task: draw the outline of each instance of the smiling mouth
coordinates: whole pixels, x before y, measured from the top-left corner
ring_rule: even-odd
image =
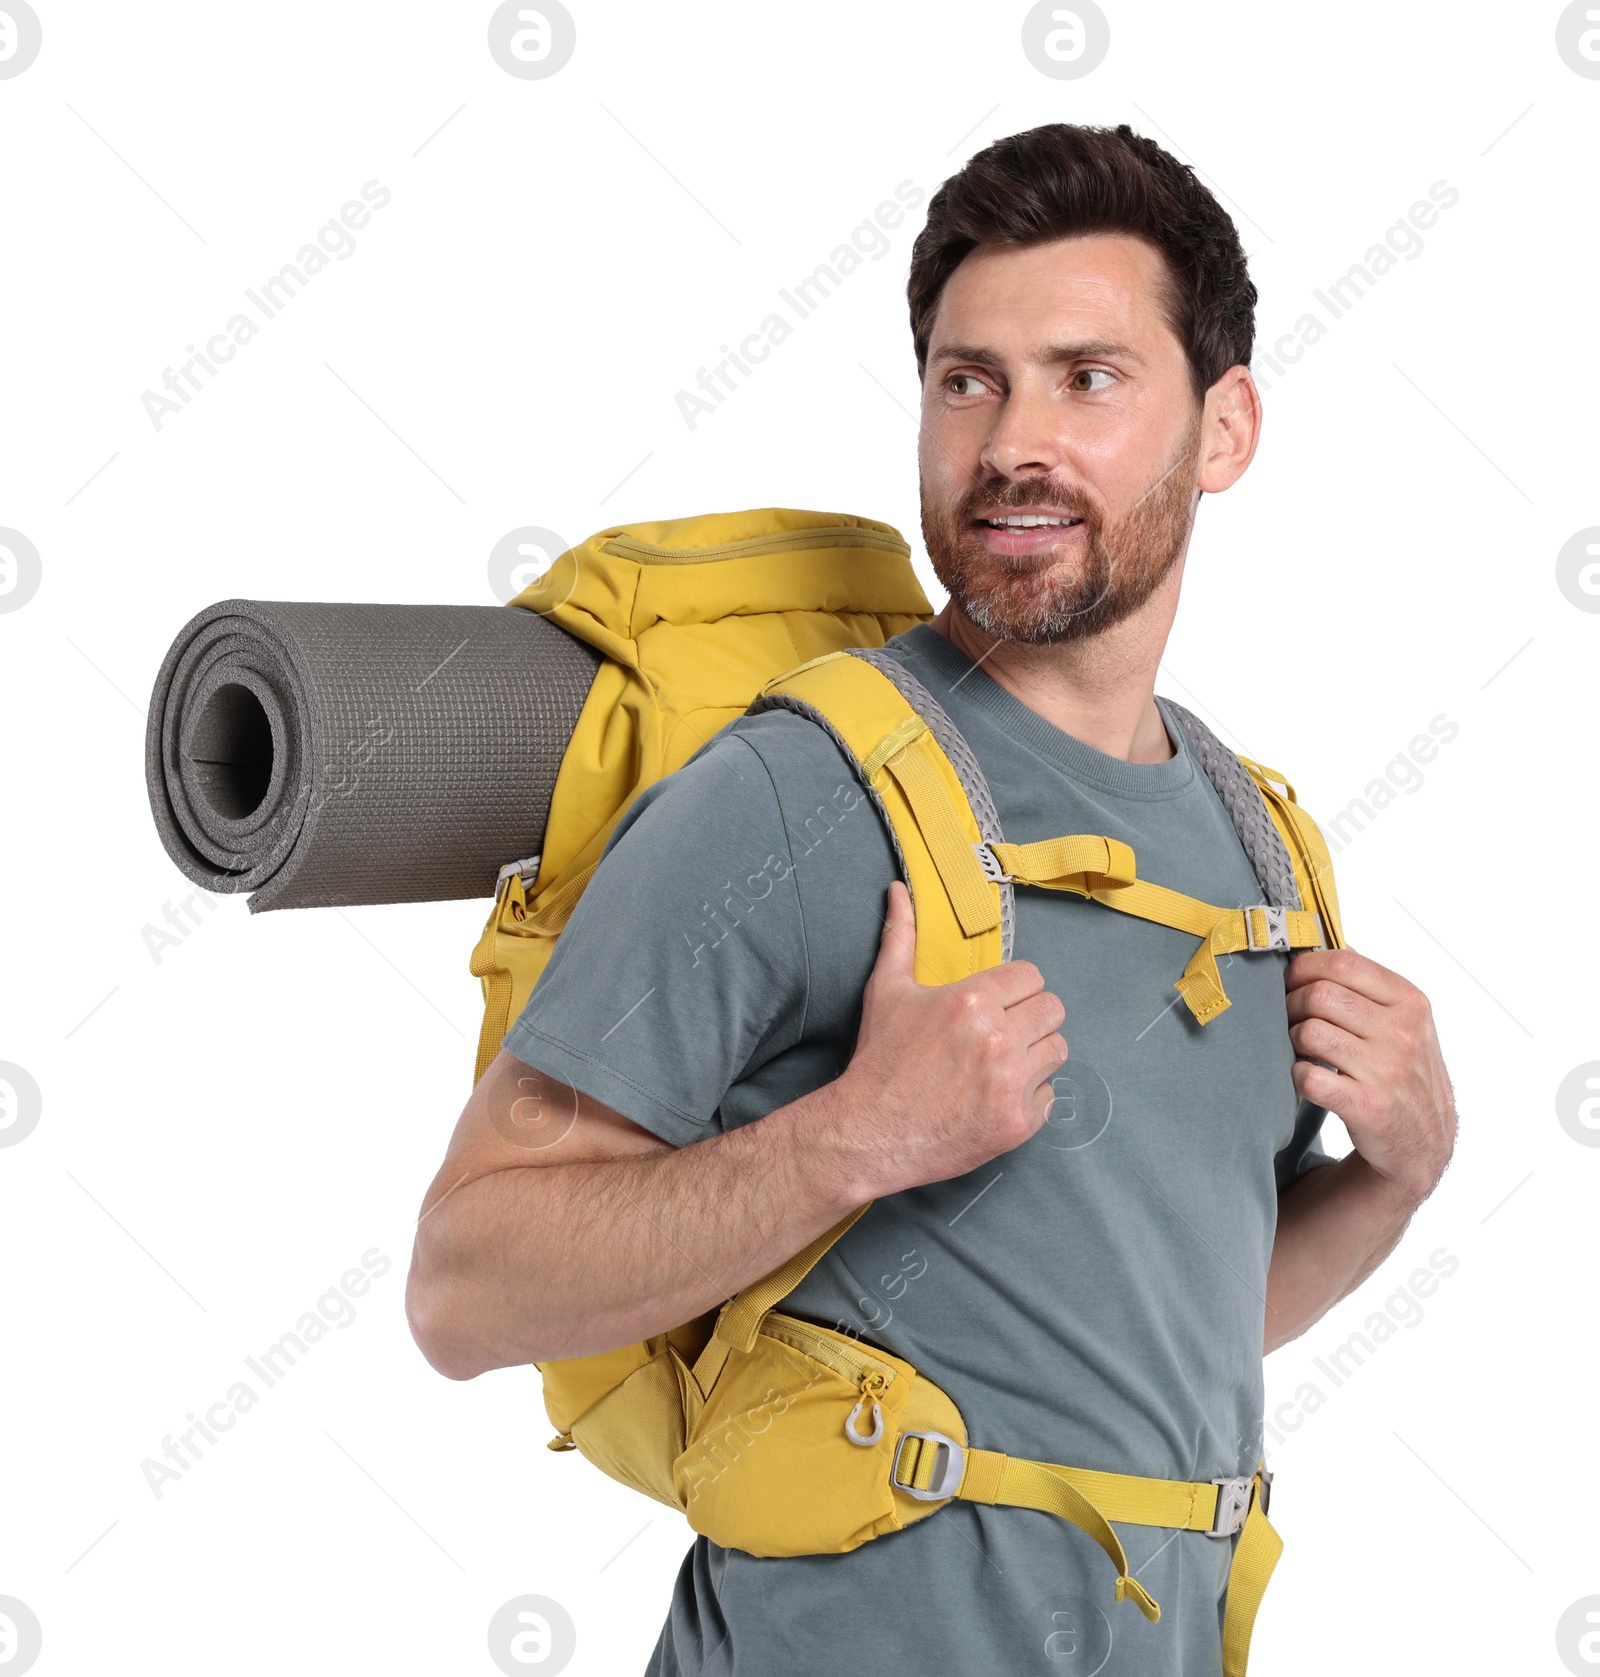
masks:
[[[975,522],[988,528],[1000,530],[1022,530],[1040,528],[1073,528],[1084,522],[1081,518],[1070,516],[1018,515],[1002,515],[992,517],[978,518]]]

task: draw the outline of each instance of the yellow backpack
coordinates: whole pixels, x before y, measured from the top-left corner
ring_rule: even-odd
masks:
[[[1212,906],[1139,877],[1131,847],[1102,835],[1073,835],[1022,845],[1006,843],[980,770],[949,718],[910,672],[877,647],[931,613],[898,531],[865,518],[763,508],[603,531],[562,557],[510,607],[540,611],[605,654],[560,767],[540,856],[509,862],[470,966],[486,996],[476,1075],[481,1077],[534,986],[617,821],[638,795],[746,709],[792,708],[827,728],[846,753],[884,820],[915,905],[917,969],[924,982],[950,982],[1010,958],[1015,885],[1064,890],[1195,935],[1198,946],[1175,986],[1202,1025],[1227,1008],[1217,955],[1342,944],[1328,851],[1282,776],[1229,752],[1196,718],[1172,703],[1231,816],[1268,899],[1247,909]],[[1196,1483],[1111,1474],[973,1448],[954,1400],[910,1364],[878,1346],[775,1309],[868,1207],[862,1206],[762,1280],[690,1323],[598,1355],[539,1363],[555,1450],[577,1449],[613,1478],[679,1510],[712,1542],[760,1556],[842,1553],[931,1514],[951,1498],[1044,1509],[1091,1535],[1116,1567],[1115,1593],[1156,1621],[1161,1610],[1132,1575],[1112,1521],[1237,1535],[1224,1626],[1224,1672],[1243,1677],[1256,1610],[1282,1545],[1265,1517],[1271,1473]]]

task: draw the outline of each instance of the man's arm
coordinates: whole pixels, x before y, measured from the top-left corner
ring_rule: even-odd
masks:
[[[689,1320],[783,1262],[854,1208],[844,1156],[818,1142],[831,1131],[837,1083],[826,1086],[755,1123],[679,1148],[502,1049],[472,1093],[423,1206],[408,1285],[407,1308],[414,1336],[433,1366],[449,1376],[466,1379],[491,1368],[601,1352]]]
[[[1031,962],[1013,961],[947,985],[923,986],[914,977],[914,917],[905,886],[892,884],[879,955],[866,987],[855,1053],[841,1078],[740,1128],[675,1149],[631,1121],[502,1050],[469,1099],[419,1218],[406,1299],[413,1335],[433,1366],[453,1378],[470,1378],[491,1368],[599,1353],[692,1320],[780,1264],[863,1202],[913,1186],[960,1176],[1026,1140],[1044,1124],[1053,1096],[1050,1079],[1067,1057],[1062,1006]]]
[[[1405,979],[1351,949],[1302,952],[1286,968],[1289,1034],[1298,1056],[1292,1072],[1297,1094],[1342,1118],[1355,1146],[1351,1155],[1303,1175],[1280,1194],[1278,1227],[1268,1276],[1265,1351],[1270,1352],[1301,1334],[1372,1273],[1396,1246],[1416,1208],[1434,1188],[1451,1158],[1457,1127],[1455,1106],[1427,998]]]

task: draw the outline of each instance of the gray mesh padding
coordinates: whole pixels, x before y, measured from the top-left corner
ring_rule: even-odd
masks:
[[[530,610],[500,606],[350,604],[228,600],[202,610],[178,635],[156,678],[147,729],[146,779],[155,822],[169,856],[190,879],[219,894],[251,892],[250,910],[493,897],[499,867],[539,849],[560,762],[600,660],[594,650]]]
[[[808,703],[791,694],[774,693],[757,697],[748,707],[747,714],[758,714],[767,710],[784,709],[804,717],[824,730],[833,741],[854,770],[881,818],[893,849],[899,876],[909,885],[909,877],[904,855],[888,813],[877,790],[861,771],[861,765],[850,747],[825,715]]]
[[[1235,755],[1194,714],[1172,700],[1163,698],[1161,702],[1171,710],[1189,735],[1204,770],[1227,811],[1269,905],[1300,911],[1302,904],[1290,857],[1257,785]]]

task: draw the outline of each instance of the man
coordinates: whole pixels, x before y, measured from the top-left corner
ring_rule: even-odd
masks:
[[[886,832],[830,737],[805,717],[775,710],[738,720],[632,806],[528,1006],[465,1108],[419,1229],[408,1303],[423,1352],[449,1376],[603,1351],[689,1321],[767,1273],[868,1198],[877,1202],[784,1303],[785,1311],[856,1332],[904,1357],[952,1395],[976,1444],[1039,1460],[1186,1481],[1251,1473],[1261,1453],[1262,1355],[1302,1332],[1378,1266],[1447,1164],[1456,1118],[1426,999],[1405,980],[1352,950],[1237,956],[1224,972],[1232,1007],[1202,1029],[1172,995],[1193,937],[1056,891],[1017,889],[1014,961],[943,988],[917,983],[911,909]],[[888,643],[950,715],[980,762],[1010,841],[1102,832],[1132,845],[1141,875],[1218,905],[1261,900],[1249,861],[1183,730],[1152,696],[1200,495],[1229,489],[1254,456],[1261,408],[1248,368],[1255,294],[1232,222],[1186,168],[1134,133],[1052,125],[995,143],[941,188],[914,248],[909,296],[923,395],[919,456],[926,549],[951,599],[939,616]],[[761,1560],[698,1537],[684,1564],[649,1673],[808,1677],[825,1670],[1019,1673],[1078,1658],[1113,1677],[1216,1677],[1232,1544],[1198,1533],[1122,1526],[1132,1571],[1164,1607],[1159,1625],[1111,1606],[1102,1555],[1081,1531],[1045,1513],[959,1502],[847,1554]],[[505,1119],[519,1100],[549,1113],[549,1145],[530,1153]],[[1355,1150],[1334,1163],[1316,1142],[1326,1110],[1345,1121]]]

